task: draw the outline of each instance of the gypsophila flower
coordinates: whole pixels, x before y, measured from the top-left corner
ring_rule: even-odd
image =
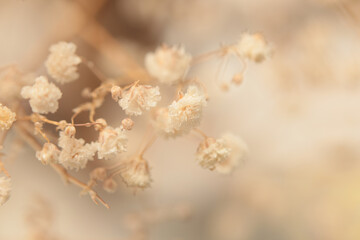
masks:
[[[50,112],[53,113],[57,111],[58,107],[58,100],[61,98],[62,94],[59,88],[56,87],[53,83],[49,83],[46,77],[40,76],[35,80],[35,84],[32,86],[26,86],[22,88],[21,92],[21,96],[25,99],[30,99],[29,102],[33,112],[38,113],[45,114]]]
[[[59,163],[63,165],[65,168],[78,170],[84,168],[89,160],[92,160],[99,145],[95,142],[85,144],[84,139],[76,139],[72,134],[72,130],[66,131],[70,128],[68,126],[65,130],[60,132],[60,136],[57,144],[61,147],[61,151],[59,157]]]
[[[81,62],[81,58],[75,54],[76,50],[76,46],[74,43],[60,42],[55,44],[50,47],[50,54],[47,59],[45,65],[50,76],[54,78],[58,82],[62,84],[70,82],[76,80],[79,76],[77,69],[77,65]]]
[[[217,164],[216,165],[216,171],[223,174],[228,174],[230,173],[237,167],[248,151],[248,148],[246,144],[241,138],[230,133],[229,133],[222,135],[221,139],[223,139],[225,147],[229,148],[230,150],[229,156],[225,159]]]
[[[98,143],[98,158],[101,159],[111,159],[115,157],[119,154],[126,151],[127,149],[127,136],[126,136],[124,131],[119,128],[117,128],[107,127],[100,131]]]
[[[156,127],[166,136],[173,136],[173,137],[188,133],[189,132],[196,127],[199,126],[201,120],[203,107],[206,106],[206,98],[204,94],[195,86],[190,86],[187,91],[186,94],[179,99],[173,102],[166,110],[164,109],[158,111],[155,123]]]
[[[117,184],[115,180],[113,178],[110,178],[106,179],[103,183],[103,189],[109,193],[113,193],[115,192],[117,188]]]
[[[134,121],[133,120],[129,118],[126,118],[122,120],[121,125],[122,129],[127,130],[128,130],[128,131],[132,129],[134,125]]]
[[[206,138],[199,146],[197,150],[196,158],[199,163],[202,167],[207,169],[214,170],[216,166],[216,164],[220,163],[228,157],[230,153],[230,149],[225,146],[225,141],[222,139]]]
[[[261,62],[267,58],[270,54],[271,56],[271,49],[261,34],[255,34],[243,33],[239,41],[235,46],[235,51],[240,54],[240,56],[244,57],[255,62]]]
[[[60,152],[60,151],[57,147],[57,146],[51,143],[45,143],[41,151],[37,151],[36,154],[37,159],[46,165],[52,163],[57,163],[59,158]]]
[[[13,112],[8,108],[7,107],[0,104],[0,130],[5,130],[9,129],[12,125],[16,118],[16,114]]]
[[[125,164],[124,168],[121,173],[121,175],[124,181],[127,185],[129,187],[141,188],[145,188],[150,187],[151,181],[152,181],[150,173],[150,170],[147,161],[140,156],[137,156]]]
[[[123,93],[122,97],[119,101],[119,104],[125,112],[126,114],[131,115],[141,115],[144,110],[148,110],[152,107],[155,107],[161,99],[160,93],[159,91],[159,87],[154,87],[147,85],[142,85],[134,84],[129,90]]]
[[[11,191],[11,179],[3,176],[4,177],[0,177],[0,206],[1,206],[9,199]]]
[[[176,46],[170,47],[164,45],[157,48],[154,53],[148,53],[145,57],[145,64],[146,68],[150,75],[159,81],[163,83],[171,85],[179,82],[185,75],[189,69],[192,58],[190,54],[186,53],[184,47],[180,46]]]

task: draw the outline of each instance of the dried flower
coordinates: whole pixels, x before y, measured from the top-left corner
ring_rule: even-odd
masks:
[[[271,54],[271,49],[261,34],[255,34],[243,33],[239,41],[235,47],[235,51],[244,57],[255,62],[262,62],[267,57]]]
[[[119,101],[119,98],[120,100],[122,94],[122,90],[121,87],[117,86],[113,86],[111,89],[111,93],[112,97],[115,101]]]
[[[240,138],[230,133],[226,133],[228,134],[221,135],[223,136],[220,138],[224,140],[224,144],[226,148],[230,149],[230,151],[228,157],[216,165],[216,171],[223,174],[228,174],[232,172],[239,164],[240,162],[244,157],[248,150],[248,148],[245,142]]]
[[[33,112],[44,114],[51,112],[52,113],[56,112],[58,108],[58,100],[61,98],[62,94],[59,88],[56,87],[53,83],[49,83],[46,77],[40,76],[35,80],[35,84],[32,86],[26,86],[22,88],[21,93],[22,97],[26,99],[30,99],[29,102]]]
[[[95,121],[96,123],[96,125],[94,127],[96,131],[100,131],[104,129],[107,125],[107,123],[105,119],[101,118],[100,118]]]
[[[142,85],[134,84],[127,92],[123,92],[123,96],[119,103],[119,104],[125,112],[126,114],[131,115],[141,115],[143,110],[148,110],[152,107],[155,107],[161,99],[160,93],[158,87],[154,87],[147,85]]]
[[[7,107],[0,104],[0,130],[5,130],[9,129],[12,125],[16,118],[16,114],[13,112],[8,108]]]
[[[102,167],[98,167],[91,171],[90,175],[92,180],[93,179],[100,181],[104,181],[107,177],[107,172],[106,168]]]
[[[54,78],[57,82],[62,84],[70,82],[76,80],[79,76],[77,69],[77,65],[81,62],[81,58],[75,54],[76,50],[76,46],[74,43],[60,42],[55,44],[50,47],[50,54],[47,59],[45,65],[50,76]]]
[[[121,128],[117,128],[107,127],[102,130],[101,131],[99,135],[98,146],[98,158],[101,159],[112,159],[118,155],[118,154],[126,151],[127,149],[127,137],[124,132]]]
[[[4,177],[0,177],[0,206],[1,206],[9,199],[11,191],[11,179],[3,176]]]
[[[176,46],[170,47],[164,45],[157,48],[154,53],[148,53],[145,58],[145,65],[150,75],[155,78],[159,81],[163,83],[171,85],[179,82],[185,75],[189,69],[192,58],[190,54],[186,53],[184,47],[180,46]]]
[[[214,170],[216,166],[216,164],[220,163],[228,157],[230,153],[230,149],[225,146],[225,141],[222,139],[206,138],[199,146],[197,150],[196,158],[200,165],[204,168],[211,169],[209,170]]]
[[[235,74],[232,79],[232,83],[236,85],[238,85],[242,84],[242,83],[244,79],[244,77],[242,73],[237,73],[239,74]]]
[[[126,163],[122,172],[121,171],[121,175],[125,183],[130,187],[141,188],[145,188],[150,187],[150,184],[152,180],[151,178],[150,171],[147,161],[140,156],[139,156],[132,159],[128,162]]]
[[[206,106],[206,98],[204,94],[195,86],[190,86],[187,91],[185,95],[178,100],[173,102],[167,109],[162,109],[158,110],[155,123],[157,127],[164,135],[173,137],[188,133],[189,132],[200,124],[202,113],[203,107]]]
[[[133,120],[129,118],[126,118],[122,120],[121,125],[122,128],[129,131],[130,130],[132,129],[134,125],[134,121]]]
[[[71,127],[67,127],[65,130],[60,132],[60,136],[58,142],[58,144],[62,149],[59,156],[59,163],[63,165],[65,168],[78,170],[84,168],[89,160],[92,160],[98,147],[98,144],[93,142],[89,144],[88,142],[86,145],[84,139],[76,139],[72,134]]]
[[[115,192],[117,188],[117,184],[115,180],[113,178],[110,178],[106,179],[103,183],[103,189],[108,192],[110,193],[114,193]]]
[[[41,151],[37,151],[36,154],[37,159],[46,165],[50,163],[57,163],[59,158],[60,152],[60,151],[57,147],[57,146],[51,143],[45,143]]]

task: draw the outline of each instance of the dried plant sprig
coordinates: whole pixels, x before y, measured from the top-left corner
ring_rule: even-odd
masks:
[[[86,184],[82,182],[76,178],[70,175],[64,167],[58,164],[50,163],[50,166],[64,179],[66,183],[70,183],[81,188],[84,191],[89,194],[90,198],[92,199],[94,203],[98,204],[99,202],[107,208],[109,208],[109,205],[91,188]],[[35,151],[40,151],[42,148],[41,144],[38,141],[28,130],[21,125],[21,123],[18,123],[15,128],[17,131],[24,139]]]

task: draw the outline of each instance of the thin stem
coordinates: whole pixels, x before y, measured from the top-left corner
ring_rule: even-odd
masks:
[[[140,151],[139,156],[142,157],[146,151],[147,150],[153,145],[157,138],[157,136],[155,133],[146,144],[142,150]]]
[[[93,62],[88,60],[84,57],[81,57],[82,61],[87,67],[101,82],[105,82],[107,79],[107,77],[97,68]]]
[[[199,55],[194,57],[191,63],[192,66],[200,63],[218,54],[220,54],[225,50],[222,48],[218,49]]]
[[[206,139],[209,137],[201,130],[197,128],[196,127],[193,131],[197,132],[199,134]]]

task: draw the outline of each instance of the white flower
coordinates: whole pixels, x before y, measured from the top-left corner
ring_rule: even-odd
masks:
[[[152,107],[155,107],[161,99],[160,93],[159,91],[159,87],[154,87],[147,85],[142,85],[134,84],[128,91],[124,92],[121,99],[119,100],[119,104],[125,112],[126,114],[131,115],[141,115],[143,110],[148,110]]]
[[[216,166],[216,164],[220,163],[226,159],[228,157],[230,153],[230,149],[225,146],[225,141],[222,139],[206,138],[199,146],[197,150],[196,158],[200,165],[204,168],[211,169],[209,170],[214,170]]]
[[[45,114],[50,112],[53,113],[57,111],[58,107],[58,100],[61,98],[62,94],[59,88],[56,87],[53,83],[49,83],[46,77],[40,76],[35,80],[35,84],[32,86],[26,86],[22,88],[21,92],[21,96],[25,99],[30,99],[29,102],[33,112],[38,113]]]
[[[150,170],[146,160],[141,157],[135,157],[135,158],[126,163],[123,170],[122,169],[121,175],[124,181],[127,185],[128,187],[132,187],[145,188],[150,187],[151,182],[152,180],[150,174]]]
[[[98,144],[93,142],[89,144],[85,144],[84,139],[76,139],[73,135],[66,133],[72,131],[67,131],[68,126],[65,130],[60,132],[60,136],[58,142],[58,144],[62,149],[59,156],[59,163],[63,165],[65,168],[78,170],[84,168],[89,160],[92,160],[98,147]]]
[[[248,148],[245,142],[240,138],[230,133],[226,133],[228,134],[225,134],[221,137],[224,141],[225,146],[230,149],[230,152],[228,157],[216,165],[216,171],[223,174],[228,174],[230,173],[237,167],[248,151]]]
[[[50,47],[50,54],[47,59],[45,65],[49,74],[58,82],[62,84],[70,82],[76,80],[79,76],[77,69],[77,65],[81,62],[81,58],[75,54],[76,50],[76,46],[74,43],[60,42],[55,44]]]
[[[236,51],[242,56],[251,60],[255,62],[262,62],[267,57],[272,54],[271,53],[271,49],[261,34],[255,34],[243,33],[241,37],[234,50]]]
[[[57,146],[51,143],[45,143],[41,151],[37,151],[36,154],[37,159],[46,165],[50,163],[57,163],[60,154],[60,150],[57,147]]]
[[[101,159],[111,159],[115,157],[120,153],[125,152],[127,149],[127,137],[124,132],[119,128],[118,128],[107,127],[102,130],[101,131],[99,135],[98,146],[98,158]]]
[[[8,108],[7,107],[0,104],[0,130],[5,130],[9,129],[12,125],[16,118],[16,114],[13,112]]]
[[[1,206],[9,199],[11,191],[11,179],[7,177],[0,177],[0,206]]]
[[[189,132],[200,124],[203,108],[206,104],[206,98],[204,94],[195,86],[190,86],[187,91],[185,95],[178,100],[173,102],[166,110],[162,109],[158,110],[155,122],[156,127],[166,136],[171,136],[173,137],[188,133]]]
[[[148,53],[145,58],[145,64],[146,68],[151,76],[155,78],[159,81],[166,84],[174,84],[179,82],[185,75],[189,69],[192,58],[190,54],[186,53],[184,47],[180,46],[176,46],[170,47],[163,45],[164,46],[158,47],[154,53]]]

